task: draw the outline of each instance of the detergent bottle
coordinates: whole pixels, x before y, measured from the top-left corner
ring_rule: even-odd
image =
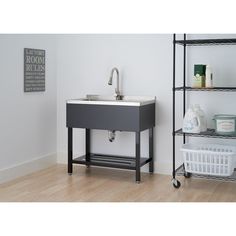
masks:
[[[200,129],[202,133],[203,132],[207,131],[207,122],[204,111],[201,109],[199,104],[195,104],[193,107],[194,111],[196,112],[200,119],[200,123],[201,127]]]
[[[198,113],[194,111],[194,106],[191,106],[186,113],[184,117],[183,124],[183,132],[188,133],[200,133],[201,131],[201,122],[200,117]]]

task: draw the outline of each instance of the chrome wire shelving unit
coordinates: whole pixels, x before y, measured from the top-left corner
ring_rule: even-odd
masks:
[[[184,164],[176,168],[176,141],[176,136],[183,136],[183,144],[185,144],[187,135],[189,137],[219,138],[222,139],[236,139],[236,135],[220,135],[216,133],[214,129],[209,129],[205,132],[202,132],[198,134],[185,133],[180,129],[176,129],[175,125],[176,115],[176,98],[175,96],[177,91],[182,91],[183,95],[182,97],[183,107],[183,116],[185,115],[186,109],[186,92],[191,91],[202,92],[206,91],[207,92],[236,92],[236,87],[224,87],[202,88],[194,88],[186,86],[186,48],[189,46],[209,46],[232,45],[236,45],[236,38],[216,39],[194,39],[188,40],[185,33],[182,40],[176,40],[176,34],[173,34],[173,85],[172,89],[173,99],[173,109],[172,113],[173,125],[172,133],[173,143],[173,162],[172,183],[175,188],[179,188],[181,185],[180,181],[176,179],[176,176],[184,176],[187,178],[192,177],[199,178],[214,179],[228,181],[236,181],[236,172],[233,173],[232,176],[226,177],[222,177],[196,174],[192,174],[185,171]],[[183,81],[181,87],[176,87],[176,48],[177,44],[183,46]]]

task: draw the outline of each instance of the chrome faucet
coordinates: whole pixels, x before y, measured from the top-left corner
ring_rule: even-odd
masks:
[[[108,83],[108,85],[112,85],[112,81],[114,72],[118,73],[117,74],[117,86],[115,90],[116,101],[117,100],[121,100],[122,98],[121,93],[119,89],[119,72],[117,68],[115,67],[114,67],[111,72],[110,77]]]

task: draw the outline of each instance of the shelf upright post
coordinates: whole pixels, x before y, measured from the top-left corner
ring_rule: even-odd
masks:
[[[172,91],[173,95],[173,99],[172,103],[173,101],[172,107],[173,109],[172,114],[173,118],[172,116],[173,122],[172,126],[173,130],[172,128],[173,148],[173,169],[172,176],[174,180],[175,178],[175,173],[176,175],[175,170],[175,65],[176,43],[176,34],[173,34],[173,86]]]
[[[184,41],[183,56],[183,117],[184,117],[186,110],[186,34],[184,34]],[[186,140],[185,133],[183,136],[183,144],[185,144]]]

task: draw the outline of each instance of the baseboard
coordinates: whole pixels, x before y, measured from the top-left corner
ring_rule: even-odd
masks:
[[[54,154],[50,154],[42,157],[36,158],[32,160],[7,168],[3,169],[0,170],[0,183],[6,182],[14,179],[31,173],[37,171],[44,169],[56,164],[57,162],[57,156],[55,152]]]
[[[155,167],[155,173],[160,174],[167,175],[171,175],[172,171],[172,163],[166,162],[157,162],[154,167]]]
[[[172,163],[166,162],[156,162],[158,163],[154,163],[154,172],[158,174],[171,175],[172,171]],[[67,154],[61,152],[57,154],[57,163],[60,164],[67,164]],[[148,167],[146,166],[145,165],[142,169],[143,172],[148,172]],[[80,155],[76,155],[74,156],[78,156]]]
[[[57,154],[57,163],[60,164],[67,164],[68,160],[67,162],[67,153],[59,152]]]

